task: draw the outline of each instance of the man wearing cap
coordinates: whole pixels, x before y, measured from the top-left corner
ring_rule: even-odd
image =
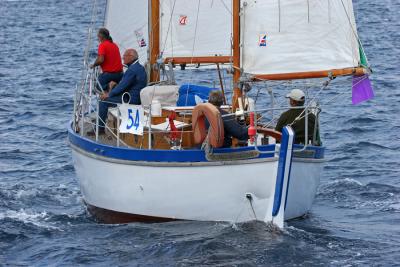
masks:
[[[295,133],[295,143],[300,144],[304,144],[305,140],[305,112],[303,107],[305,102],[305,95],[303,91],[299,89],[293,89],[290,93],[285,96],[289,99],[290,106],[294,109],[290,109],[283,113],[281,115],[275,128],[276,130],[281,132],[283,127],[290,124],[293,129]],[[313,142],[313,138],[315,123],[316,119],[314,114],[308,113],[308,143]],[[319,131],[317,128],[317,137]],[[296,119],[300,117],[297,121]]]

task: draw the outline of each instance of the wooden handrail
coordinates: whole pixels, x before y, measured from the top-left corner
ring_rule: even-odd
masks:
[[[273,137],[274,138],[278,141],[281,141],[282,133],[273,129],[269,128],[264,128],[260,126],[257,127],[257,132],[260,133],[264,134],[264,135]]]

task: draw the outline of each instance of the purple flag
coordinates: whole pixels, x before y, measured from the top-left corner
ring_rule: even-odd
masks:
[[[369,79],[368,75],[364,75],[360,76],[353,76],[352,95],[352,101],[353,105],[355,105],[367,100],[371,99],[374,97],[374,93],[372,87],[371,82]]]

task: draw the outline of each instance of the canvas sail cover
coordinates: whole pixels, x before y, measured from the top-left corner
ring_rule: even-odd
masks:
[[[241,17],[241,36],[243,44],[242,48],[241,63],[245,73],[256,74],[281,74],[319,71],[354,67],[358,66],[360,58],[352,1],[348,0],[249,0],[240,2],[244,12]]]
[[[148,0],[108,0],[107,4],[105,20],[105,26],[110,32],[110,34],[114,41],[119,47],[122,56],[125,50],[129,48],[133,48],[137,50],[139,55],[139,60],[143,65],[147,60],[147,52],[149,43],[148,24]]]
[[[231,10],[232,8],[232,0],[160,0],[160,21],[161,25],[160,30],[160,50],[164,58],[171,57],[211,56],[220,55],[227,56],[231,55],[231,40],[232,18]]]

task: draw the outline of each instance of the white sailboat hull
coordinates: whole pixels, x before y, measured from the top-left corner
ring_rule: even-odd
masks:
[[[90,213],[101,222],[118,223],[136,221],[151,221],[186,220],[242,222],[256,220],[271,222],[283,228],[283,221],[301,216],[310,210],[317,189],[322,168],[324,149],[316,147],[300,150],[293,145],[293,132],[290,127],[285,127],[281,145],[260,146],[257,150],[252,147],[216,150],[208,156],[204,150],[142,150],[105,145],[81,136],[69,129],[69,140],[72,150],[73,160],[83,197]],[[292,160],[293,150],[297,155]]]
[[[88,205],[111,211],[162,218],[207,221],[225,221],[240,222],[254,220],[263,220],[271,214],[273,205],[278,161],[276,157],[256,163],[236,165],[174,166],[142,166],[134,164],[128,165],[106,161],[88,156],[74,148],[73,153],[74,163],[84,200]],[[246,195],[252,194],[252,205]]]
[[[224,221],[241,222],[255,220],[262,220],[270,214],[273,201],[276,183],[277,158],[272,158],[256,163],[235,165],[195,166],[152,166],[116,163],[89,156],[77,149],[73,149],[73,158],[83,197],[88,206],[110,211],[141,216],[148,216],[163,219],[176,219],[210,221]],[[322,160],[304,159],[293,159],[284,219],[288,220],[302,216],[310,210],[318,187],[323,164]],[[245,196],[250,193],[253,198],[252,205]]]
[[[323,160],[313,159],[303,159],[293,158],[292,165],[290,181],[289,186],[286,206],[285,213],[285,220],[296,218],[303,216],[310,211],[317,192],[323,167]]]

